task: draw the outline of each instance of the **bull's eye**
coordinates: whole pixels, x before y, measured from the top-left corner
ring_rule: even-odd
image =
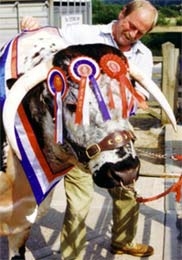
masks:
[[[76,110],[76,104],[70,104],[72,103],[68,104],[67,103],[66,108],[72,113],[74,113]]]

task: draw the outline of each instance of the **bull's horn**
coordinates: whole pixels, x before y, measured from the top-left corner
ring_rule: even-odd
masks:
[[[129,73],[131,77],[132,77],[150,93],[153,95],[153,96],[161,106],[166,113],[170,121],[173,126],[174,130],[177,131],[176,119],[170,105],[169,104],[166,98],[162,92],[152,79],[149,78],[143,73],[134,65],[130,63],[129,64]]]
[[[48,61],[40,64],[30,70],[20,77],[14,84],[9,92],[4,104],[3,111],[3,120],[4,126],[7,136],[9,142],[19,159],[21,159],[21,156],[18,147],[15,135],[14,125],[15,123],[15,118],[18,107],[21,102],[30,89],[31,89],[39,83],[47,78],[47,76],[48,72],[52,65],[52,61],[50,60]]]

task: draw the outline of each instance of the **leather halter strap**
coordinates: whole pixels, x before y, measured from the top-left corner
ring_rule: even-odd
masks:
[[[98,143],[95,143],[87,147],[85,152],[88,158],[91,159],[92,159],[97,156],[100,152],[108,150],[112,150],[124,146],[132,140],[136,140],[135,136],[132,131],[128,131],[124,130],[122,131],[115,131],[115,132],[110,134]]]

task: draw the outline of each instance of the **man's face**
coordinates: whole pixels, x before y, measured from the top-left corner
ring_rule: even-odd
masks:
[[[119,47],[128,47],[130,46],[139,39],[150,30],[154,19],[153,13],[145,9],[139,8],[131,13],[125,17],[124,15],[124,11],[121,11],[118,18],[118,21],[114,24],[113,29],[113,36]]]

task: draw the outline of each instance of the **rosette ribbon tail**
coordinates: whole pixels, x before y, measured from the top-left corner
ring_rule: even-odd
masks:
[[[80,78],[78,94],[78,99],[76,108],[75,119],[75,123],[80,124],[84,115],[83,107],[84,107],[85,91],[87,82],[87,78],[86,77],[82,77]]]
[[[57,92],[55,98],[55,114],[56,124],[55,135],[55,139],[56,143],[60,143],[63,144],[63,123],[62,106],[62,96],[61,92]]]
[[[119,78],[120,84],[120,89],[123,106],[123,116],[125,119],[128,114],[129,111],[129,114],[131,110],[134,105],[134,100],[136,100],[137,104],[137,106],[143,109],[147,109],[148,107],[148,106],[144,98],[144,97],[139,94],[131,83],[129,79],[125,76],[127,75],[122,74]],[[130,103],[128,104],[126,96],[126,90],[127,88],[130,92],[132,96],[131,97]],[[125,93],[122,93],[123,92]]]
[[[94,77],[90,77],[90,80],[92,84],[92,89],[94,93],[98,103],[100,111],[102,115],[104,121],[110,120],[111,118],[111,116],[110,115],[107,107],[101,92],[96,80]]]
[[[58,67],[54,66],[56,67],[51,68],[51,69],[48,74],[47,81],[47,85],[50,92],[54,98],[54,107],[55,127],[55,142],[63,144],[63,111],[62,100],[66,94],[67,89],[66,80],[66,76],[65,76],[63,71]]]
[[[126,91],[125,84],[123,82],[124,78],[125,80],[125,76],[123,73],[122,76],[121,74],[119,78],[120,84],[120,92],[122,104],[122,116],[123,118],[127,118],[128,112],[128,104],[126,96]]]

